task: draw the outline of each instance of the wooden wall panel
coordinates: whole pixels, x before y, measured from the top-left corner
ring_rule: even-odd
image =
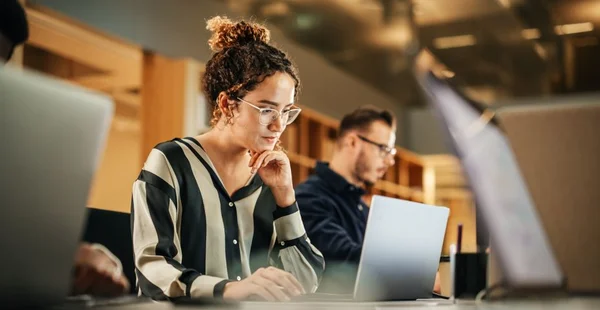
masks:
[[[144,67],[141,111],[140,109],[142,134],[141,151],[142,160],[144,161],[152,148],[158,143],[185,135],[186,123],[190,121],[186,116],[190,106],[196,102],[199,91],[199,72],[197,63],[189,59],[175,60],[152,53],[145,53],[144,58]]]
[[[140,47],[100,33],[59,14],[39,7],[27,7],[26,9],[30,30],[30,36],[28,44],[50,52],[59,56],[96,69],[107,74],[114,74],[110,80],[112,88],[139,88],[142,80],[142,52]]]
[[[113,120],[107,143],[99,168],[94,177],[88,205],[95,208],[130,213],[130,208],[131,194],[132,186],[140,171],[142,162],[140,160],[140,135],[139,131],[123,129],[118,124],[118,118]]]

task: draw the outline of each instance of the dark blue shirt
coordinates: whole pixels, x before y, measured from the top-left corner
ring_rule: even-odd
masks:
[[[351,293],[353,288],[361,253],[369,208],[360,198],[365,194],[364,190],[351,184],[340,175],[330,169],[328,163],[318,162],[315,168],[315,174],[310,176],[305,182],[296,187],[296,198],[307,234],[311,241],[322,253],[325,259],[326,269],[319,287],[319,292],[340,293]]]

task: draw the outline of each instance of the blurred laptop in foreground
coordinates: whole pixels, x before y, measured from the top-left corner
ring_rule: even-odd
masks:
[[[600,109],[597,100],[557,99],[541,99],[534,102],[561,101],[552,107],[541,104],[527,108],[515,107],[495,110],[468,99],[435,74],[441,66],[428,51],[422,51],[417,60],[416,73],[419,82],[429,99],[430,104],[441,123],[449,144],[459,158],[472,189],[485,226],[489,229],[493,254],[498,260],[501,277],[492,281],[515,292],[552,292],[587,293],[600,292],[600,270],[597,266],[598,252],[591,244],[597,243],[598,229],[590,222],[590,218],[598,218],[598,208],[591,205],[597,201],[597,180],[590,180],[590,171],[598,171],[597,153],[600,141],[597,137]],[[591,243],[582,245],[580,237]],[[570,181],[577,186],[563,186]],[[586,142],[574,142],[580,139]],[[570,103],[577,100],[579,104]]]
[[[0,247],[10,251],[10,255],[2,255],[0,263],[3,267],[0,276],[0,305],[5,306],[43,306],[62,302],[71,291],[74,260],[79,249],[90,185],[102,153],[113,112],[113,104],[110,98],[30,72],[5,67],[0,69],[0,140],[4,144],[0,156],[0,195],[3,206],[0,218]]]

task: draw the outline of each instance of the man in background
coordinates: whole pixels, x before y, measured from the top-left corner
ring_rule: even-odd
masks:
[[[72,295],[86,294],[104,296],[115,296],[123,294],[129,291],[129,284],[123,273],[120,261],[108,250],[104,247],[98,244],[81,243],[74,258],[74,272],[72,284]],[[0,0],[0,71],[2,65],[9,61],[14,52],[15,48],[26,41],[29,35],[27,20],[24,10],[16,0]]]
[[[366,193],[366,189],[382,178],[389,168],[394,165],[396,123],[394,115],[390,112],[372,107],[362,107],[347,115],[341,121],[332,158],[329,163],[317,162],[314,174],[296,188],[296,197],[308,236],[313,244],[323,253],[327,266],[318,291],[326,293],[348,294],[353,291],[362,249],[369,208],[362,198]],[[440,292],[439,281],[437,277],[434,291]]]

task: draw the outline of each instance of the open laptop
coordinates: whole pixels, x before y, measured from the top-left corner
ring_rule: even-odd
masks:
[[[564,277],[545,232],[542,224],[507,138],[495,117],[495,111],[470,100],[457,91],[444,80],[434,75],[440,63],[425,49],[417,56],[416,69],[417,80],[427,96],[428,100],[440,122],[451,147],[460,160],[476,200],[478,209],[491,236],[492,252],[498,255],[498,262],[503,274],[503,285],[516,290],[540,290],[560,288],[564,282]]]
[[[423,299],[430,301],[433,297],[432,292],[443,244],[449,213],[449,208],[428,205],[410,201],[374,195],[372,200],[353,294],[347,295],[317,293],[298,297],[295,301],[332,302],[339,302],[416,301]],[[438,302],[445,299],[437,298]]]
[[[14,69],[0,66],[0,142],[2,146],[0,154],[0,247],[5,252],[0,257],[0,305],[20,308],[51,305],[63,302],[69,293],[74,258],[82,232],[90,185],[104,146],[113,113],[113,102],[107,97],[33,73]]]
[[[361,301],[392,301],[426,299],[432,298],[432,291],[442,249],[449,213],[449,208],[428,205],[420,203],[375,195],[372,199],[354,292],[354,300]]]

